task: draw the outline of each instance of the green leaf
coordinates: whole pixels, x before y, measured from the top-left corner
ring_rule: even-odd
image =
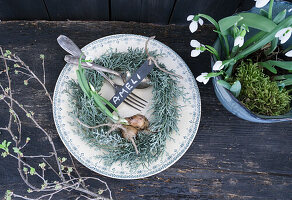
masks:
[[[30,175],[34,175],[35,173],[35,168],[31,167],[30,168],[30,173],[29,171]]]
[[[269,60],[264,63],[266,63],[270,64],[268,65],[276,66],[283,69],[288,70],[292,70],[292,61],[279,61]]]
[[[6,151],[4,152],[2,152],[1,155],[4,159],[8,154]]]
[[[61,161],[62,163],[66,161],[67,159],[68,158],[62,157]]]
[[[79,85],[83,92],[89,97],[90,97],[89,88],[89,86],[87,89],[85,81],[83,79],[81,73],[83,73],[79,70],[76,70],[77,78]]]
[[[260,9],[260,15],[262,15],[264,17],[268,18],[268,12],[266,10]]]
[[[280,81],[278,82],[278,86],[284,86],[284,87],[292,85],[292,79],[285,79],[287,80]]]
[[[11,190],[7,190],[5,194],[5,200],[11,200],[11,195],[12,197],[13,193]]]
[[[272,21],[267,18],[257,14],[253,13],[241,13],[238,15],[244,18],[238,23],[239,26],[243,24],[247,25],[249,27],[253,28],[267,32],[269,32],[273,30],[277,25]]]
[[[237,80],[231,87],[230,90],[232,94],[236,97],[238,97],[240,93],[241,89],[241,85],[240,81]]]
[[[254,52],[262,47],[266,44],[270,42],[275,38],[275,34],[280,30],[286,27],[291,25],[292,21],[292,16],[290,16],[284,20],[278,25],[270,32],[265,34],[263,37],[259,38],[259,40],[255,43],[247,48],[243,50],[234,57],[234,60],[238,60],[245,57],[250,54]]]
[[[281,80],[288,79],[292,79],[292,74],[286,74],[288,75],[284,75],[276,76],[272,79],[274,80]]]
[[[266,68],[266,69],[275,74],[277,74],[277,70],[273,67],[274,66],[269,64],[271,63],[265,62],[259,62],[258,64],[262,67]]]
[[[225,72],[221,71],[219,72],[212,72],[207,74],[206,77],[209,78],[218,76],[223,74]]]
[[[59,184],[57,184],[56,186],[55,184],[55,189],[58,190],[59,190],[63,187]]]
[[[28,171],[28,168],[24,167],[23,166],[23,171],[26,175]]]
[[[116,107],[106,99],[104,97],[100,96],[101,100],[109,106],[117,113],[118,113],[118,111]]]
[[[278,24],[285,19],[287,11],[285,10],[287,9],[284,10],[279,13],[278,14],[273,20],[274,23]]]
[[[11,142],[7,142],[6,147],[8,148],[10,146]]]
[[[229,83],[223,80],[218,80],[217,83],[227,89],[230,90],[231,86]]]
[[[23,153],[21,152],[19,148],[15,147],[12,148],[14,152],[15,153],[20,155],[20,157],[23,157]]]
[[[74,170],[73,169],[72,167],[67,167],[67,169],[68,171],[66,172],[70,173]]]
[[[45,169],[46,163],[43,162],[39,164],[39,166],[41,169]]]
[[[261,31],[259,32],[247,40],[244,44],[240,49],[244,49],[250,45],[257,41],[261,38],[267,33],[263,31]]]
[[[220,20],[219,19],[218,25],[219,23],[220,30],[223,35],[227,35],[229,33],[225,32],[231,27],[238,23],[239,21],[243,19],[243,17],[239,16],[231,16],[229,17],[224,18]]]
[[[278,38],[274,38],[271,43],[271,47],[266,51],[265,50],[265,55],[269,55],[270,54],[276,49],[278,45],[278,41],[279,39]]]
[[[220,30],[219,24],[215,21],[217,20],[215,20],[211,17],[207,15],[203,14],[198,14],[197,16],[201,17],[205,19],[206,19],[215,26],[217,30]]]
[[[106,107],[102,102],[102,98],[101,100],[100,95],[95,92],[91,91],[90,92],[90,93],[99,109],[105,114],[112,119],[115,120],[113,115]]]

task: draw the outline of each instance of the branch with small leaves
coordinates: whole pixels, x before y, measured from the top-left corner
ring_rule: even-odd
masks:
[[[9,109],[9,120],[7,125],[0,128],[1,132],[7,132],[11,137],[12,141],[4,140],[0,143],[1,156],[4,158],[9,157],[16,159],[18,164],[17,168],[21,178],[28,187],[27,191],[29,195],[35,192],[34,197],[41,191],[41,195],[36,198],[32,198],[27,195],[14,194],[13,189],[7,190],[4,198],[8,200],[13,198],[30,199],[52,199],[55,195],[73,190],[79,192],[79,196],[78,199],[107,199],[103,194],[108,193],[108,200],[113,198],[112,197],[111,191],[106,182],[103,181],[95,177],[82,177],[79,172],[69,152],[66,153],[70,159],[59,156],[52,138],[48,131],[44,129],[42,125],[35,118],[35,113],[30,111],[15,98],[13,94],[14,88],[12,88],[11,68],[7,66],[12,65],[14,69],[14,74],[21,74],[27,78],[24,81],[24,85],[28,85],[30,81],[34,80],[41,85],[43,90],[49,101],[52,105],[52,99],[46,87],[45,60],[45,56],[41,53],[40,58],[42,62],[42,67],[43,73],[42,78],[39,78],[30,68],[27,64],[22,61],[19,57],[8,50],[4,51],[0,46],[0,59],[2,59],[4,64],[4,68],[0,69],[0,74],[6,74],[6,80],[1,78],[0,87],[0,102],[2,101]],[[25,155],[23,150],[28,147],[31,141],[31,138],[27,137],[23,140],[22,120],[20,117],[22,112],[29,119],[36,129],[40,130],[48,140],[51,148],[47,155]],[[86,181],[93,180],[103,185],[102,188],[97,191],[92,191],[87,187]],[[51,171],[56,174],[57,180],[49,181],[47,175],[47,171]],[[31,180],[34,176],[42,181],[42,185],[35,185],[36,182]],[[37,163],[36,159],[41,160],[36,168],[32,167]],[[54,158],[54,161],[48,162],[47,158]],[[30,164],[25,158],[33,159]]]

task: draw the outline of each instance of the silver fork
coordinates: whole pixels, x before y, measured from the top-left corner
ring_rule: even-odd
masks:
[[[126,104],[139,111],[141,111],[138,107],[142,108],[142,109],[146,107],[146,105],[148,102],[144,99],[135,94],[136,93],[131,92],[126,98],[123,102]],[[115,90],[115,93],[120,87],[121,89],[122,85],[117,84],[114,82],[106,75],[101,71],[97,71],[100,75],[106,79]]]
[[[83,59],[85,58],[81,50],[71,39],[66,36],[62,35],[60,35],[57,39],[57,40],[59,44],[64,50],[68,52],[72,55],[78,57],[76,58],[80,58],[80,55]],[[136,107],[145,108],[145,103],[147,104],[148,102],[142,98],[132,92],[132,94],[131,92],[123,102],[130,106],[139,111],[142,111]],[[102,69],[104,71],[110,72],[114,74],[118,73],[114,71],[103,67],[100,68],[100,66],[99,66],[99,70],[93,69],[95,70],[109,82],[115,90],[116,91],[122,86],[115,83],[106,75],[100,70]]]

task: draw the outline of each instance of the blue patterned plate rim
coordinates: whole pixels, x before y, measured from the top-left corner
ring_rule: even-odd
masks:
[[[198,87],[195,79],[191,71],[187,65],[179,55],[174,51],[170,48],[164,44],[156,40],[152,40],[157,44],[166,49],[175,56],[177,60],[181,63],[183,68],[186,69],[189,77],[188,81],[192,83],[192,93],[191,95],[194,101],[197,102],[195,106],[197,113],[193,115],[193,119],[189,121],[191,127],[189,131],[189,137],[185,146],[177,151],[175,156],[168,160],[159,167],[155,167],[155,169],[150,170],[146,173],[135,174],[127,175],[116,174],[112,172],[108,172],[107,170],[102,170],[95,167],[91,165],[78,154],[71,146],[69,141],[65,138],[63,133],[61,129],[61,125],[57,116],[57,108],[58,110],[57,102],[58,96],[61,95],[59,90],[63,83],[61,80],[68,70],[70,70],[70,65],[66,64],[60,74],[56,83],[54,92],[53,101],[53,116],[57,131],[61,139],[65,146],[72,155],[82,164],[88,168],[95,172],[112,178],[121,179],[136,179],[145,178],[156,174],[161,172],[166,169],[172,165],[182,157],[187,150],[191,145],[197,133],[200,121],[201,113],[201,101]],[[104,37],[96,40],[88,44],[82,48],[82,52],[83,51],[92,46],[108,40],[115,39],[141,39],[146,41],[149,38],[144,36],[131,34],[117,34]]]

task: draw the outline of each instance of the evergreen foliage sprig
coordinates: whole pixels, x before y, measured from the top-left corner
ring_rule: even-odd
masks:
[[[156,68],[149,74],[153,88],[153,96],[151,108],[152,114],[150,118],[150,131],[140,131],[136,141],[137,147],[140,153],[136,155],[133,145],[127,140],[122,138],[119,131],[115,131],[108,133],[109,127],[100,127],[96,129],[89,129],[76,122],[75,125],[82,129],[82,135],[84,140],[88,141],[91,146],[95,146],[103,149],[105,153],[100,158],[104,161],[106,165],[110,165],[118,161],[122,164],[126,164],[132,168],[136,168],[141,165],[147,166],[150,163],[158,159],[164,152],[167,138],[170,138],[173,131],[178,131],[177,125],[181,107],[176,100],[180,97],[184,97],[183,88],[178,86],[176,79]],[[90,99],[84,94],[76,81],[70,80],[68,83],[68,91],[71,97],[71,104],[73,108],[72,115],[84,123],[90,126],[106,123],[108,118],[97,109],[92,99]],[[145,62],[147,58],[144,49],[138,48],[129,48],[127,52],[119,52],[111,49],[99,58],[94,61],[95,63],[117,71],[128,71],[133,72]],[[103,78],[95,71],[87,69],[85,73],[89,82],[95,87],[96,91],[100,90],[103,84]],[[162,55],[155,52],[149,52],[155,58]],[[159,67],[166,68],[163,64],[159,63]]]

